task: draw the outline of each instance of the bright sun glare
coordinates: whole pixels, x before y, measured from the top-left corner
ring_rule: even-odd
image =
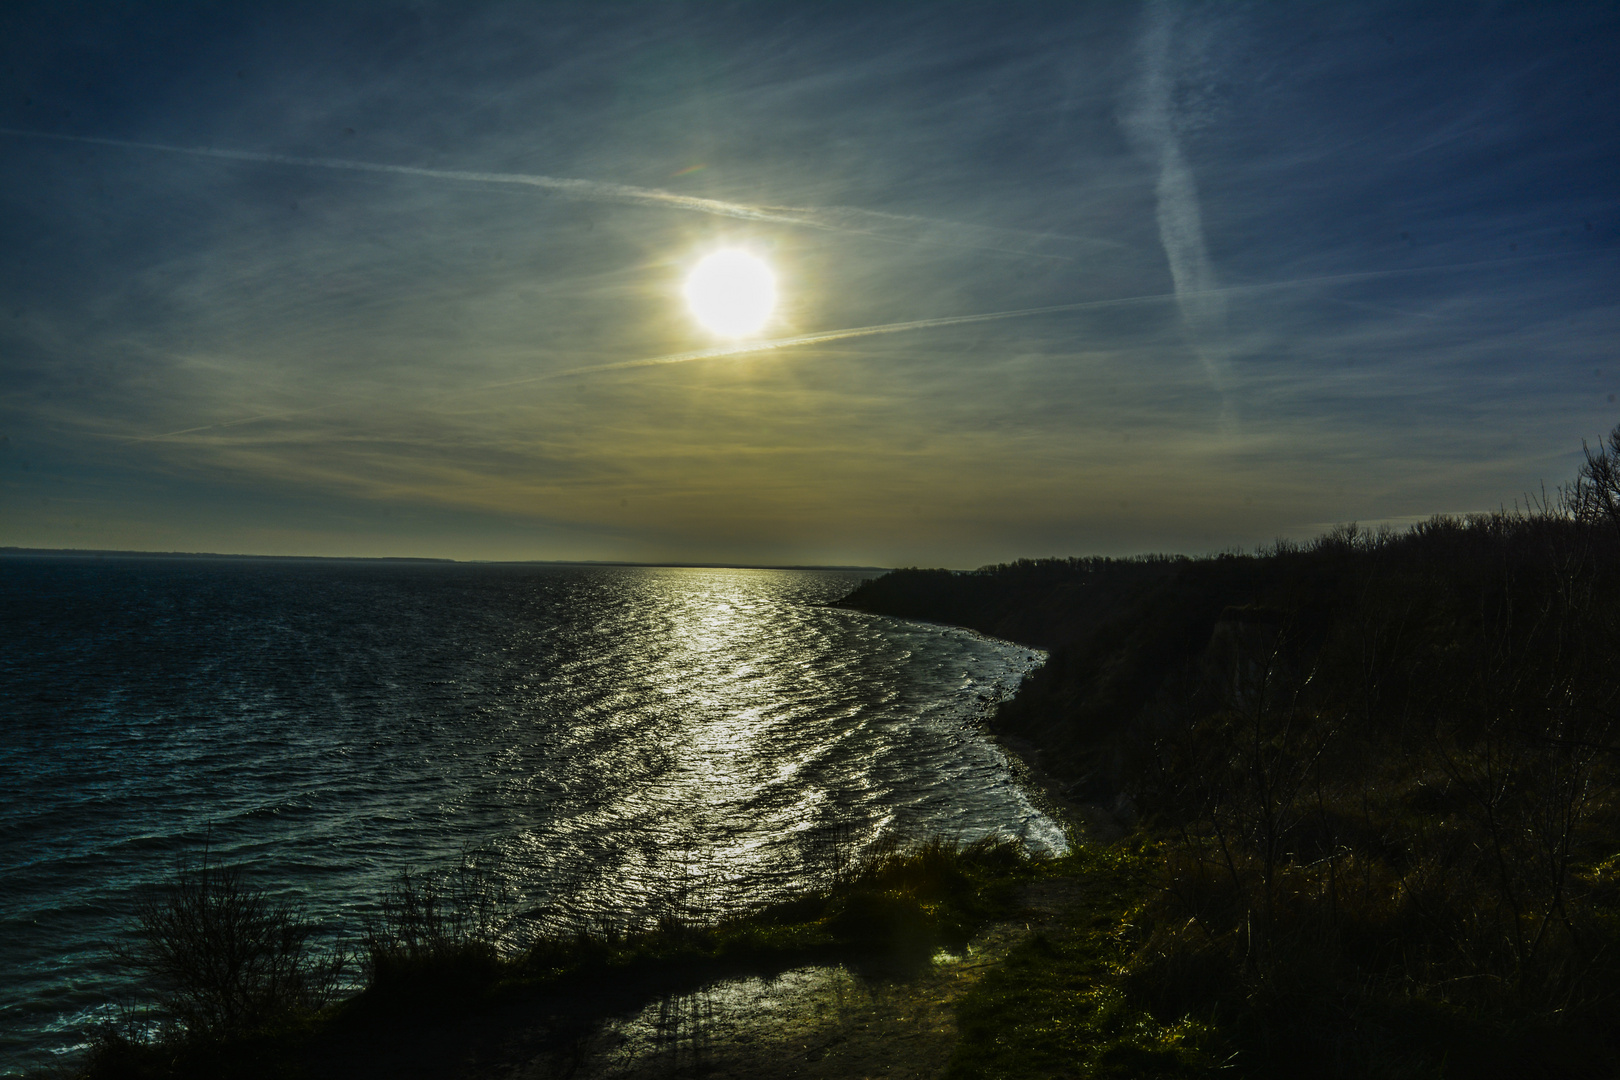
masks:
[[[708,255],[698,262],[686,280],[684,294],[693,316],[707,330],[720,336],[743,337],[757,333],[771,316],[777,299],[775,277],[764,261],[746,252],[735,250],[721,250]]]

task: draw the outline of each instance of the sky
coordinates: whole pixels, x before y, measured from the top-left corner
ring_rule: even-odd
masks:
[[[969,567],[1023,557],[1244,550],[1349,522],[1394,524],[1519,504],[1574,477],[1582,449],[1620,422],[1620,88],[1616,5],[1109,3],[1084,4],[6,4],[0,23],[0,546],[306,555]],[[774,273],[778,303],[756,336],[726,339],[695,321],[682,289],[698,260],[719,250],[750,252]]]

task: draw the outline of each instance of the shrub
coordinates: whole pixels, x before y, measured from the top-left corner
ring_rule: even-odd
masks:
[[[137,942],[123,955],[156,994],[159,1009],[192,1040],[229,1038],[258,1030],[324,1005],[334,993],[346,959],[342,951],[322,955],[310,947],[313,929],[299,910],[275,903],[263,890],[248,885],[238,867],[216,865],[205,848],[199,863],[181,866],[167,891],[147,897],[137,915]]]
[[[509,897],[495,876],[465,856],[455,870],[439,877],[419,875],[403,870],[382,900],[379,915],[367,921],[363,935],[371,991],[390,992],[408,983],[420,990],[433,983],[442,991],[458,986],[489,981],[501,966],[500,938],[508,920]]]

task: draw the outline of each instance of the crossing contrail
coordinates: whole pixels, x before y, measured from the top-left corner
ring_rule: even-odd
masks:
[[[953,316],[826,331],[767,340],[753,340],[699,350],[550,371],[516,379],[488,383],[450,392],[451,397],[554,380],[787,349],[860,338],[1041,315],[1175,299],[1173,294],[1160,294],[959,316]],[[206,425],[123,440],[132,443],[155,441],[292,415],[305,415],[338,407],[340,403],[330,403],[313,408],[260,414]]]
[[[747,341],[707,349],[565,369],[479,386],[473,390],[490,390],[536,382],[793,348],[868,337],[1038,316],[1147,304],[1209,300],[1209,293],[1219,294],[1222,303],[1233,295],[1452,270],[1469,269],[1550,257],[1532,256],[1419,267],[1341,273],[1282,281],[1218,287],[1199,291],[1179,287],[1176,291],[957,316],[949,316],[826,331],[762,341]]]
[[[584,201],[663,207],[673,210],[762,223],[787,225],[826,232],[864,236],[883,241],[958,248],[1040,259],[1073,261],[1069,256],[987,244],[894,234],[895,223],[953,227],[986,233],[1046,237],[1021,231],[969,225],[844,207],[826,209],[752,205],[612,182],[531,174],[436,168],[203,147],[189,147],[110,138],[0,128],[0,135],[215,159],[339,171],[397,175],[461,182],[529,187]],[[1049,237],[1074,241],[1072,237]]]
[[[1180,290],[1175,291],[956,316],[949,316],[824,331],[773,339],[744,341],[705,349],[550,371],[524,377],[481,384],[446,393],[447,398],[556,380],[790,349],[863,338],[1040,316],[1168,302],[1180,304],[1199,295]],[[1216,291],[1227,296],[1333,284],[1521,263],[1556,257],[1550,254],[1417,267],[1353,272],[1280,281],[1221,287]],[[347,400],[307,408],[265,413],[178,430],[120,440],[125,444],[158,441],[267,420],[316,413],[342,407]]]
[[[960,316],[951,316],[826,331],[769,340],[744,342],[701,350],[566,369],[482,386],[478,390],[494,389],[534,382],[622,370],[661,366],[738,355],[787,349],[853,339],[1083,310],[1162,301],[1176,298],[1173,293],[1064,304]]]

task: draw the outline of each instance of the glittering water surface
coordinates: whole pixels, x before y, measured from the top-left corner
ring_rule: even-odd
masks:
[[[327,934],[355,930],[400,869],[446,869],[469,851],[503,878],[531,925],[589,919],[632,924],[671,910],[716,915],[748,908],[818,880],[832,836],[1024,833],[1036,847],[1062,845],[1060,830],[1030,804],[1000,751],[979,735],[979,721],[1041,658],[1037,652],[956,629],[899,622],[822,606],[853,588],[858,574],[819,572],[341,562],[14,557],[0,560],[0,777],[0,1072],[39,1065],[81,1043],[84,1026],[131,991],[107,953],[126,933],[137,898],[207,837],[214,857],[248,866],[254,883],[301,904]]]

